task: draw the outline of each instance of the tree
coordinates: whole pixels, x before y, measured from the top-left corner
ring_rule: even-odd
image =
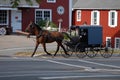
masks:
[[[13,8],[18,7],[19,4],[21,0],[10,0],[11,2],[9,3],[11,3]],[[25,0],[29,5],[33,5],[33,4],[32,0]],[[43,0],[34,0],[38,3],[41,3],[39,2]]]

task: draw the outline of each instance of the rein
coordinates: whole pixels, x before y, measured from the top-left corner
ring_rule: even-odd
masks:
[[[42,35],[43,31],[42,29],[37,37],[36,35],[37,38],[39,38],[43,36],[45,35]]]

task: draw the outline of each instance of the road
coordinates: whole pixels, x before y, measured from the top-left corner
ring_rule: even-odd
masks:
[[[89,58],[79,59],[75,57],[66,58],[60,57],[54,57],[54,58],[47,56],[39,56],[41,57],[36,57],[32,58],[28,57],[0,57],[0,80],[81,80],[79,79],[86,80],[102,80],[100,79],[109,80],[120,80],[120,66],[119,61],[120,63],[120,58],[118,57],[112,57],[108,59],[107,59],[100,57],[95,58],[91,59]]]
[[[15,35],[10,35],[8,36],[0,36],[0,80],[81,80],[102,80],[100,79],[109,80],[120,80],[120,56],[114,54],[111,58],[106,59],[100,56],[93,58],[92,59],[87,57],[83,59],[79,59],[75,56],[73,55],[72,57],[68,58],[64,58],[60,55],[61,56],[51,57],[43,55],[34,55],[36,56],[32,58],[28,56],[29,57],[22,57],[24,56],[19,57],[14,55],[15,53],[20,52],[33,52],[35,43],[35,38],[31,38],[29,39],[25,37],[27,36]],[[54,43],[52,44],[47,44],[47,50],[51,50],[56,49],[56,44]],[[42,47],[40,46],[38,50],[38,52],[41,51],[43,51]]]

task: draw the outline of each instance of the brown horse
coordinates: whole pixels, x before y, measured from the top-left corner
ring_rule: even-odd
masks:
[[[41,44],[42,44],[43,47],[45,52],[49,55],[51,55],[51,54],[47,52],[46,47],[46,43],[50,43],[55,42],[57,43],[57,49],[54,55],[55,56],[59,50],[60,45],[63,49],[66,55],[70,55],[68,54],[67,53],[63,45],[62,46],[62,42],[64,38],[63,34],[60,32],[55,31],[51,32],[47,30],[44,30],[38,26],[38,25],[33,22],[30,22],[30,23],[26,29],[26,33],[27,31],[29,33],[28,38],[31,34],[35,34],[36,36],[36,46],[32,55],[30,56],[33,57],[40,43]]]

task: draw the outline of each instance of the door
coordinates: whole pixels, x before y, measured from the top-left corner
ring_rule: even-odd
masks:
[[[13,33],[14,32],[17,30],[21,30],[22,15],[21,10],[15,10],[11,11],[11,13],[12,20],[11,21],[11,25],[13,29]]]

